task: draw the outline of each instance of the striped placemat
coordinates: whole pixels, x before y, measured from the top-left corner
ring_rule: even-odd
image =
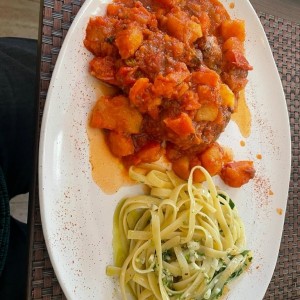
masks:
[[[283,84],[290,116],[292,147],[292,171],[286,216],[279,257],[273,277],[265,296],[264,300],[300,300],[300,191],[299,186],[300,160],[299,122],[300,102],[300,25],[263,13],[258,14],[270,42]],[[42,12],[41,38],[40,42],[41,48],[39,101],[39,121],[41,119],[51,76],[57,57],[65,36],[74,18],[84,1],[76,0],[45,0]],[[40,216],[38,196],[38,184],[36,179],[36,187],[31,199],[30,222],[29,269],[27,299],[66,299],[54,273],[44,241]]]

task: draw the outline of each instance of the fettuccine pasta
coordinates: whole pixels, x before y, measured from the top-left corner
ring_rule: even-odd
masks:
[[[131,178],[150,187],[149,195],[141,195],[124,199],[119,205],[115,213],[115,229],[114,234],[115,246],[115,266],[107,266],[107,274],[111,276],[115,275],[119,277],[122,299],[127,299],[128,288],[134,297],[139,300],[150,299],[216,299],[222,294],[224,286],[232,279],[241,274],[249,265],[252,259],[252,253],[245,249],[245,235],[244,226],[230,197],[223,191],[218,190],[214,184],[210,175],[204,168],[198,166],[193,169],[187,182],[179,178],[171,171],[153,169],[148,172],[142,172],[135,168],[131,168],[129,173]],[[193,184],[193,173],[195,169],[200,169],[206,178],[206,184]]]

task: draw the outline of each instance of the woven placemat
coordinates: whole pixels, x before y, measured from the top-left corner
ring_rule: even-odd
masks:
[[[264,298],[266,300],[300,300],[300,193],[299,184],[300,162],[299,120],[300,90],[300,25],[260,12],[259,16],[270,42],[283,84],[290,116],[292,143],[292,170],[285,224],[279,256],[274,275]],[[47,92],[52,72],[61,46],[68,29],[84,0],[69,0],[61,1],[45,0],[42,13],[40,82],[39,101],[40,108],[39,117],[41,121]],[[38,196],[38,185],[36,185],[35,193],[31,205],[31,234],[30,241],[28,290],[27,299],[65,299],[52,267],[45,244],[41,225]]]
[[[300,122],[300,25],[292,23],[276,17],[262,13],[259,16],[270,43],[273,53],[281,78],[286,98],[290,119],[292,146],[292,169],[290,182],[289,195],[287,206],[285,223],[278,260],[272,280],[269,286],[264,299],[274,299],[279,300],[283,299],[300,300],[300,200],[300,176],[299,178],[300,170],[300,140],[299,142],[300,132],[299,128]]]

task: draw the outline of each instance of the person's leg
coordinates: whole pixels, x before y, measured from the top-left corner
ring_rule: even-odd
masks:
[[[10,199],[16,195],[28,192],[31,179],[33,162],[34,133],[35,117],[35,83],[36,61],[36,41],[27,39],[7,38],[0,38],[0,163],[6,180],[8,193]]]
[[[8,249],[7,255],[3,271],[0,277],[0,299],[5,300],[21,300],[25,298],[27,275],[27,228],[26,224],[22,223],[12,217],[10,220],[10,231]]]
[[[7,190],[6,183],[2,170],[1,165],[0,167],[0,276],[1,276],[6,260],[7,253],[9,241],[10,223],[9,201]]]
[[[28,192],[30,187],[33,174],[34,152],[35,117],[35,83],[37,42],[33,40],[10,38],[0,38],[0,167],[3,173],[8,195],[10,199],[16,195]],[[26,277],[27,247],[26,225],[12,218],[10,219],[10,232],[8,250],[6,259],[3,271],[0,277],[0,299],[17,300],[25,298]]]

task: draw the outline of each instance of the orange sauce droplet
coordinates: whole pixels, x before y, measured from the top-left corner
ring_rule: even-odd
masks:
[[[232,1],[229,5],[229,8],[232,9],[235,7],[235,3],[233,2]]]
[[[87,131],[90,147],[90,161],[92,168],[92,176],[94,181],[101,189],[104,193],[108,194],[112,194],[118,191],[122,186],[129,185],[133,184],[133,181],[128,177],[128,172],[123,165],[119,159],[112,155],[107,145],[106,145],[104,133],[103,131],[98,129],[92,128],[87,124]]]
[[[283,211],[281,208],[277,208],[276,210],[279,215],[282,215]]]
[[[262,155],[261,154],[257,154],[256,157],[258,159],[262,159]]]
[[[230,147],[222,146],[224,153],[224,162],[228,162],[233,161],[234,156],[234,152],[233,151]]]
[[[240,145],[243,147],[245,146],[245,141],[241,140],[243,141],[240,141]]]
[[[274,195],[274,192],[271,190],[269,190],[269,194],[270,196]]]
[[[239,96],[237,109],[236,110],[232,115],[231,119],[236,123],[243,137],[249,137],[251,132],[251,120],[252,122],[251,114],[246,102],[245,96],[245,92],[241,91]]]

